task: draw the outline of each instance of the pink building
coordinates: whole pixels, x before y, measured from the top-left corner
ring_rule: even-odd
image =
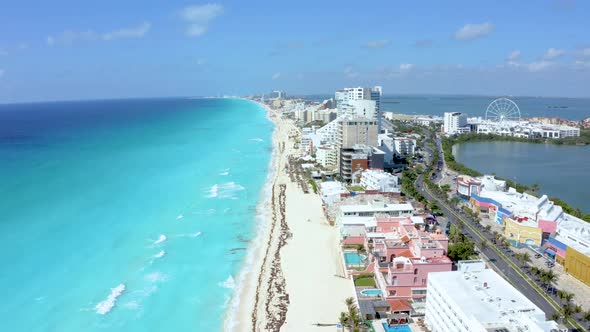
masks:
[[[375,274],[380,288],[387,299],[396,299],[413,300],[413,303],[419,304],[424,302],[426,294],[427,277],[430,272],[452,271],[452,262],[446,255],[448,247],[448,239],[440,230],[433,233],[426,232],[423,225],[417,225],[413,218],[377,218],[375,227],[367,228],[367,246],[372,254]]]

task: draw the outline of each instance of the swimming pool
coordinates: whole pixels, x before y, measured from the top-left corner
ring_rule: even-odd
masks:
[[[364,289],[366,290],[362,290],[360,293],[365,296],[380,296],[382,293],[380,289]]]
[[[383,327],[386,332],[411,332],[410,326],[405,324],[401,325],[392,325],[388,327],[387,323],[382,323]]]
[[[344,255],[345,261],[347,265],[360,265],[366,257],[365,255],[361,255],[357,253],[353,252],[345,252]]]

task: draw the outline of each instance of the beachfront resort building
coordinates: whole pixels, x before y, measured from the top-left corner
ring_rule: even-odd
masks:
[[[404,218],[376,218],[375,225],[368,225],[366,234],[367,244],[371,249],[371,257],[374,261],[374,271],[378,286],[386,299],[394,299],[410,303],[414,313],[424,313],[427,288],[428,275],[433,272],[452,271],[452,262],[446,255],[448,248],[448,238],[440,230],[433,232],[426,232],[423,227],[424,221],[422,217],[413,216]]]
[[[391,174],[385,172],[381,169],[369,169],[362,172],[360,184],[365,190],[372,190],[380,192],[396,193],[400,193],[400,187],[398,183],[398,177]]]
[[[445,112],[443,118],[443,133],[448,134],[446,135],[451,135],[468,132],[470,131],[469,127],[467,124],[467,115],[463,113],[455,112]]]
[[[354,184],[358,184],[361,179],[362,172],[368,169],[384,169],[384,153],[379,149],[365,145],[358,144],[348,148],[340,148],[340,174],[343,181]]]
[[[376,226],[375,216],[398,217],[412,217],[414,209],[410,203],[386,203],[381,200],[374,200],[366,204],[343,205],[339,207],[339,211],[337,217],[337,223],[340,228],[342,238],[351,237],[365,237],[367,227],[371,227]]]
[[[373,146],[377,140],[378,129],[376,120],[364,118],[354,118],[352,119],[347,119],[342,121],[340,131],[340,146],[343,148],[349,148],[357,144],[361,144],[369,146]]]
[[[463,331],[467,332],[514,331],[568,331],[554,321],[546,321],[544,312],[493,270],[485,268],[485,263],[480,260],[476,261],[459,261],[458,271],[430,273],[427,284],[428,294],[426,302],[425,324],[432,332]]]
[[[336,168],[338,164],[338,160],[339,150],[336,146],[332,145],[324,145],[318,147],[315,152],[316,156],[316,161],[323,167],[327,169],[332,170]]]
[[[326,181],[319,184],[320,190],[320,194],[323,202],[327,205],[331,205],[340,200],[342,196],[348,194],[349,192],[340,181]]]
[[[374,101],[374,109],[371,119],[376,120],[379,132],[381,128],[381,106],[382,86],[376,86],[369,88],[360,87],[352,88],[346,88],[336,91],[335,96],[336,106],[339,112],[338,115],[344,114],[351,106],[356,109],[355,113],[358,113],[362,108],[369,107],[370,104],[355,103],[350,101],[365,100]],[[363,115],[356,114],[356,116],[361,116]],[[368,118],[368,114],[364,116]]]

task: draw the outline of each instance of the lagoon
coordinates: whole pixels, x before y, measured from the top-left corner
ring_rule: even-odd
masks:
[[[468,167],[487,174],[495,174],[500,177],[518,182],[529,186],[535,183],[539,184],[541,194],[545,194],[551,197],[557,197],[565,201],[572,206],[579,208],[585,212],[590,212],[590,178],[589,174],[590,156],[590,146],[569,146],[546,144],[539,144],[515,142],[470,142],[453,146],[453,154],[457,161]]]

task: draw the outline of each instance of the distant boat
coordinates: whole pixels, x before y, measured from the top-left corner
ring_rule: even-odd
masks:
[[[569,107],[567,106],[560,106],[558,105],[554,106],[550,105],[546,107],[549,108],[562,109],[566,109]]]

